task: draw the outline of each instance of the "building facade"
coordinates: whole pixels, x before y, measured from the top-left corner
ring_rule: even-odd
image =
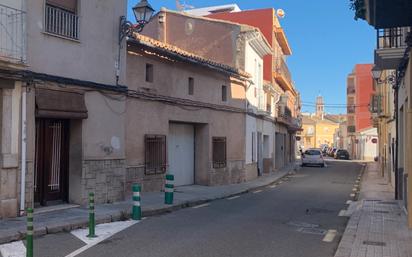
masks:
[[[126,1],[83,1],[37,0],[35,1],[8,1],[0,6],[1,10],[0,48],[1,64],[0,79],[2,99],[2,150],[0,175],[0,218],[13,217],[19,214],[23,214],[26,207],[33,206],[38,207],[66,202],[77,204],[86,204],[89,191],[96,191],[96,202],[105,203],[123,199],[125,164],[124,129],[125,118],[124,109],[127,103],[118,94],[126,89],[123,85],[125,81],[125,51],[119,51],[118,34],[119,17],[126,13]],[[102,27],[98,32],[95,27]]]

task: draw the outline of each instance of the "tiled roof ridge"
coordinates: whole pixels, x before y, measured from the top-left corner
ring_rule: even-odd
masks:
[[[249,78],[252,76],[250,74],[240,69],[224,64],[214,61],[193,53],[180,48],[174,45],[167,43],[162,42],[150,37],[142,35],[138,33],[134,33],[134,37],[138,42],[148,44],[153,47],[163,49],[176,54],[180,55],[184,57],[193,59],[209,65],[223,69],[227,71],[232,72],[244,77]]]

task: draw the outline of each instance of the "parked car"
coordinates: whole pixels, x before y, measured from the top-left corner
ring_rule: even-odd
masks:
[[[335,159],[342,159],[349,160],[350,156],[349,157],[349,152],[347,150],[343,149],[340,149],[336,151],[335,155]]]
[[[325,167],[325,162],[322,155],[321,151],[322,150],[313,148],[305,151],[302,156],[302,166],[311,165],[318,165],[321,167]]]

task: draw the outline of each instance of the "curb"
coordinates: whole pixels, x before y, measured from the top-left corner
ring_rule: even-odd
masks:
[[[291,167],[281,176],[271,181],[258,186],[254,186],[249,188],[240,190],[239,192],[226,194],[206,199],[188,201],[173,205],[151,210],[142,210],[142,217],[158,216],[164,214],[210,202],[248,193],[277,182],[287,176],[301,169],[295,165]],[[60,222],[52,224],[42,224],[42,222],[35,224],[34,229],[34,239],[48,234],[53,234],[63,232],[69,232],[76,229],[87,228],[88,226],[88,217],[83,218],[77,218],[72,220]],[[132,213],[131,208],[117,210],[110,214],[96,214],[96,225],[99,224],[120,221],[130,218]],[[3,244],[25,239],[26,237],[26,229],[25,226],[20,228],[5,230],[1,231],[0,244]]]

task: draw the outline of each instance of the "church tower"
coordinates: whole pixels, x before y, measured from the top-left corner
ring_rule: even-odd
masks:
[[[319,95],[316,100],[316,116],[321,119],[323,120],[324,116],[324,104],[323,97]]]

